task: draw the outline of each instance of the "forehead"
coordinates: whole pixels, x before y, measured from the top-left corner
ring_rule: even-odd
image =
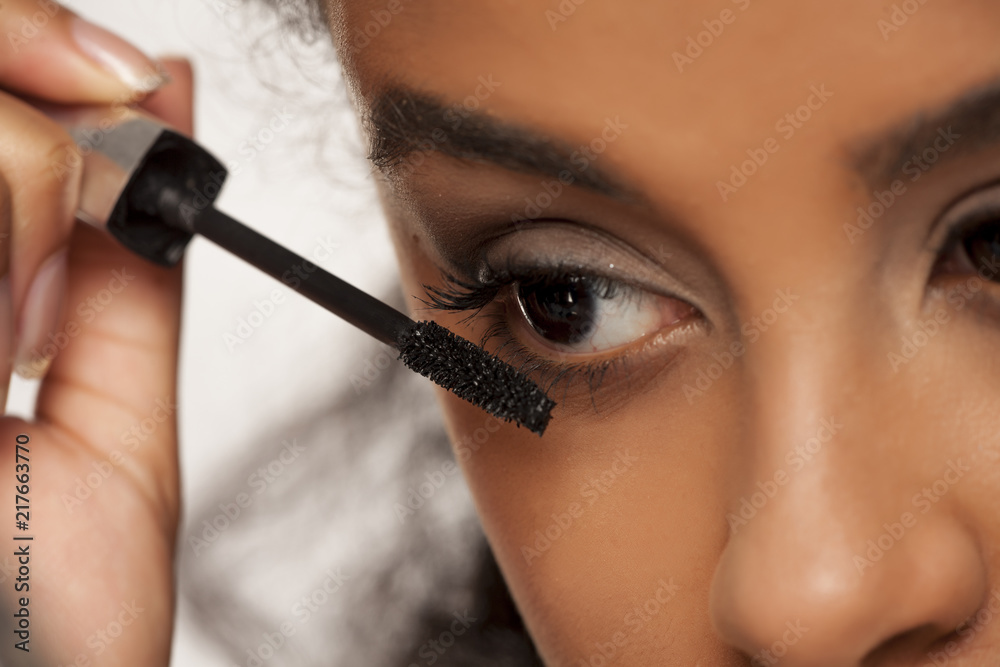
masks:
[[[1000,64],[1000,49],[983,47],[994,44],[1000,4],[978,0],[956,0],[946,3],[845,0],[840,2],[735,0],[700,1],[596,0],[364,0],[334,4],[335,32],[345,64],[363,93],[388,78],[437,91],[458,101],[476,92],[480,77],[491,76],[501,84],[490,96],[488,107],[537,125],[558,125],[564,129],[590,129],[610,114],[626,115],[637,127],[653,127],[680,147],[718,145],[758,127],[770,128],[777,116],[794,110],[806,100],[811,84],[824,84],[841,97],[830,112],[832,124],[842,115],[855,123],[859,114],[883,119],[894,110],[907,110],[917,95],[932,100],[969,85]],[[727,123],[711,122],[725,116]]]
[[[600,158],[600,166],[650,194],[663,209],[690,214],[720,203],[718,184],[754,152],[772,148],[781,153],[726,212],[748,207],[763,215],[779,193],[788,218],[813,214],[816,206],[843,193],[843,180],[831,179],[832,170],[843,176],[855,144],[920,113],[932,111],[995,77],[1000,70],[1000,45],[995,38],[1000,21],[1000,3],[983,0],[956,0],[952,2],[845,0],[841,2],[734,0],[671,2],[631,0],[488,0],[472,3],[455,0],[368,0],[331,5],[332,24],[342,60],[362,106],[391,83],[429,92],[454,105],[475,106],[500,119],[536,129],[570,145],[586,146],[599,139],[610,118],[628,127]],[[814,180],[790,195],[787,183]],[[737,227],[721,223],[711,233],[725,234]]]

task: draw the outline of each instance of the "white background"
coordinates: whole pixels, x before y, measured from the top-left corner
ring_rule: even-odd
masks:
[[[178,54],[192,59],[196,70],[196,137],[222,161],[240,160],[240,171],[228,181],[218,207],[310,259],[318,247],[337,247],[321,265],[369,292],[390,291],[397,280],[393,256],[375,199],[351,112],[335,83],[336,64],[312,59],[294,66],[286,56],[269,57],[241,27],[243,9],[227,9],[233,0],[75,0],[67,5],[91,20],[123,36],[151,55]],[[362,371],[363,361],[354,351],[368,344],[364,336],[288,289],[201,240],[196,240],[187,253],[180,401],[184,509],[195,507],[211,495],[216,474],[239,467],[243,444],[265,432],[276,432],[324,406],[317,404],[349,384],[349,378]],[[172,664],[187,667],[232,665],[190,618],[182,595]],[[277,287],[285,299],[247,341],[231,349],[223,336],[236,333],[240,318],[246,319]],[[273,137],[264,150],[248,158],[248,142],[267,127],[276,110],[295,115],[287,130]],[[29,414],[34,388],[31,383],[15,379],[9,406],[12,413]],[[272,93],[265,84],[280,81],[286,90]],[[180,540],[188,536],[190,516],[186,514]],[[322,84],[312,85],[301,76],[303,69]]]

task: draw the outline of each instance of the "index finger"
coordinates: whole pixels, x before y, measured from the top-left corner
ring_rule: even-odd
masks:
[[[166,81],[165,72],[156,61],[143,54],[139,49],[106,30],[86,20],[52,0],[4,0],[0,18],[0,77],[0,88],[50,101],[67,104],[102,104],[136,100]]]

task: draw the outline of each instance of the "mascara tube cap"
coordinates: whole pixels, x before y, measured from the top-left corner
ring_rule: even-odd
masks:
[[[222,163],[194,141],[182,135],[152,116],[130,107],[121,106],[108,108],[71,108],[47,107],[42,110],[66,128],[76,145],[62,168],[77,167],[69,161],[82,161],[83,171],[77,218],[94,227],[105,230],[134,252],[157,264],[172,266],[179,262],[193,233],[187,223],[198,210],[211,207],[219,195],[228,173]],[[165,195],[185,192],[183,200],[164,201]],[[181,206],[195,210],[180,211]]]

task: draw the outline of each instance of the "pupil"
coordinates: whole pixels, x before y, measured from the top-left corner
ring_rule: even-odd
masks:
[[[556,283],[541,283],[520,285],[518,289],[518,299],[529,322],[540,335],[553,342],[564,344],[578,343],[588,337],[594,328],[595,295],[586,280],[580,277],[572,277]]]
[[[977,269],[985,269],[995,273],[1000,254],[1000,226],[994,225],[987,225],[973,232],[965,239],[963,244],[970,259]]]

